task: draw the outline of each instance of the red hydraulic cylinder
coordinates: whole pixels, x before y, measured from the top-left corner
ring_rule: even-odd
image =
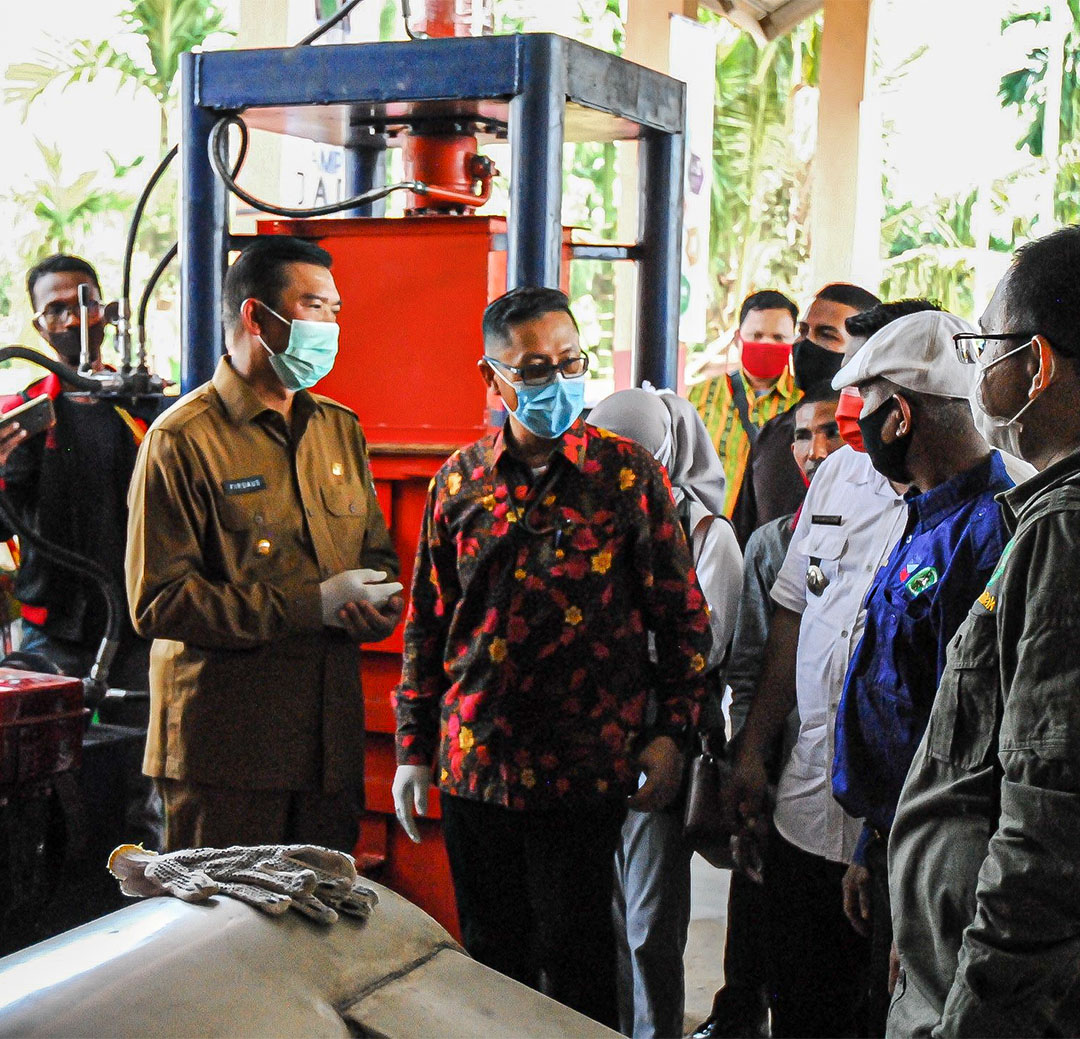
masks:
[[[413,33],[429,37],[457,37],[489,34],[494,31],[493,0],[420,0],[414,5],[417,9],[410,22]]]

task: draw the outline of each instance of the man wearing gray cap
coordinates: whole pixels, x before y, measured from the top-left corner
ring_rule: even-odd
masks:
[[[855,385],[864,401],[859,424],[866,450],[876,469],[892,481],[909,484],[905,531],[871,586],[865,602],[865,633],[851,659],[837,715],[832,770],[832,794],[850,815],[865,821],[844,881],[844,910],[857,930],[870,935],[869,1008],[870,1035],[884,1035],[888,1007],[889,954],[892,940],[886,854],[888,836],[904,779],[926,725],[952,637],[997,564],[1008,536],[995,495],[1013,486],[1001,458],[976,431],[968,401],[975,372],[957,359],[952,335],[973,331],[967,323],[947,312],[923,312],[900,318],[876,333],[832,381],[836,390]]]
[[[1080,227],[1071,225],[1021,248],[981,319],[979,333],[958,338],[957,349],[978,373],[972,400],[976,423],[987,439],[1033,463],[1039,473],[1001,497],[1011,541],[952,642],[926,731],[904,784],[889,840],[890,891],[901,972],[889,1014],[890,1036],[1080,1035],[1080,709],[1080,334]]]

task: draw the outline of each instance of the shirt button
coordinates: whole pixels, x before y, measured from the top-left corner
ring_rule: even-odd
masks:
[[[841,635],[842,638],[847,638],[849,634],[847,630],[842,630]]]
[[[255,514],[254,519],[255,524],[261,524],[264,522],[264,518],[262,514]]]
[[[256,544],[256,553],[261,556],[267,556],[271,553],[272,545],[271,540],[262,537]]]
[[[354,502],[350,502],[349,508],[350,514],[355,515],[358,511],[358,505]]]

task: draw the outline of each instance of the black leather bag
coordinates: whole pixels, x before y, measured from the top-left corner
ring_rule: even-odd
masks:
[[[713,752],[708,734],[703,732],[699,734],[700,751],[691,759],[688,775],[683,823],[684,836],[693,848],[715,868],[733,868],[730,830],[724,827],[721,809],[720,792],[730,773],[730,767],[721,754]]]

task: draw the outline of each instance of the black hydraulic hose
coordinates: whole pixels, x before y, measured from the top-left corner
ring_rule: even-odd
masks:
[[[364,0],[349,0],[337,12],[317,27],[293,46],[298,47],[308,45],[312,43],[341,21],[356,7]]]
[[[138,200],[130,223],[125,247],[121,298],[125,308],[125,316],[130,313],[131,268],[136,238],[142,216],[152,191],[178,152],[178,145],[174,145],[160,161],[145,186]]]
[[[248,132],[246,125],[238,115],[230,114],[222,117],[211,131],[208,144],[209,159],[215,171],[230,192],[255,209],[286,218],[304,218],[326,216],[366,205],[386,197],[395,191],[408,190],[422,195],[429,189],[419,181],[406,181],[380,187],[332,204],[308,208],[291,208],[263,201],[250,194],[236,183],[235,178],[247,148]],[[228,145],[228,128],[234,125],[239,129],[241,140],[241,157],[235,165],[231,174],[228,169],[227,153]]]
[[[123,594],[113,576],[95,561],[64,548],[45,538],[22,521],[4,493],[0,493],[0,521],[22,540],[47,554],[50,562],[96,582],[103,595],[106,606],[106,629],[87,680],[98,694],[103,695],[106,688],[108,673],[119,646],[123,605]]]
[[[141,296],[138,311],[137,322],[140,362],[139,369],[143,371],[146,367],[145,361],[146,349],[146,316],[150,298],[160,278],[168,266],[178,256],[178,243],[174,242],[170,248],[157,265],[148,280]]]
[[[18,345],[0,347],[0,362],[15,359],[27,360],[44,368],[56,375],[75,389],[92,392],[101,390],[99,383],[93,379],[81,376],[69,366],[34,349]]]

